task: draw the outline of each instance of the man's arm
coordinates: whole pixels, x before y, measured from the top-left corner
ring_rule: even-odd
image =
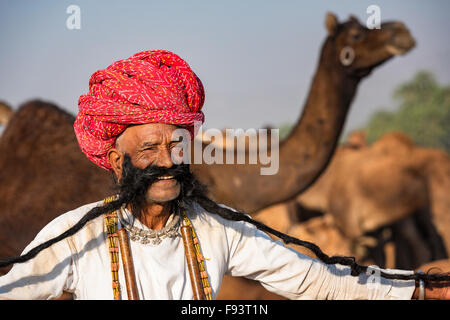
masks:
[[[389,280],[377,276],[376,267],[371,274],[362,274],[357,277],[351,276],[349,267],[338,265],[327,265],[318,260],[305,256],[294,250],[286,247],[279,241],[274,241],[267,235],[248,223],[236,222],[228,222],[227,231],[231,240],[230,247],[229,269],[227,273],[233,276],[240,276],[259,281],[267,289],[290,299],[411,299],[415,288],[414,281]],[[390,270],[383,270],[387,272],[397,272],[412,273],[412,271]]]
[[[440,284],[435,283],[425,286],[424,295],[424,299],[427,300],[450,300],[450,283]],[[418,299],[419,297],[419,287],[417,284],[413,294],[412,299]]]

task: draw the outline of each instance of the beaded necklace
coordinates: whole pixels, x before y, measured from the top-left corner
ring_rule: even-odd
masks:
[[[121,300],[121,292],[119,282],[119,254],[118,225],[118,215],[116,211],[104,215],[104,219],[105,223],[111,264],[112,281],[112,285],[114,300]],[[205,259],[202,254],[200,248],[199,241],[192,224],[186,213],[183,203],[180,202],[181,216],[182,216],[184,225],[192,228],[192,239],[194,247],[201,279],[202,285],[206,300],[212,300],[212,291],[206,270],[204,261]],[[109,197],[104,200],[104,203],[113,201],[116,197]]]

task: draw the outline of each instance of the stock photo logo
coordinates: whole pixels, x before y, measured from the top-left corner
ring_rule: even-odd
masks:
[[[67,7],[66,12],[66,13],[70,15],[67,17],[66,24],[67,29],[72,30],[80,30],[81,28],[81,8],[77,5],[71,5]]]
[[[197,134],[191,143],[189,130],[179,128],[173,132],[172,141],[182,141],[179,147],[173,149],[171,154],[173,163],[198,164],[219,164],[223,165],[242,164],[261,164],[260,175],[274,175],[278,173],[279,167],[279,129],[248,129],[244,131],[243,129],[226,129],[225,131],[213,128],[204,130],[200,122],[194,122],[194,130]]]

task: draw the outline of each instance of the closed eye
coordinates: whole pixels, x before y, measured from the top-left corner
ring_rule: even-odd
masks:
[[[148,151],[152,151],[157,149],[156,145],[144,145],[140,148],[139,152]]]

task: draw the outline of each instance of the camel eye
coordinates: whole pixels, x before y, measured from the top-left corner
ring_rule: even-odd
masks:
[[[352,32],[350,34],[351,41],[355,42],[361,40],[362,36],[363,36],[362,32],[358,30],[352,30]]]

